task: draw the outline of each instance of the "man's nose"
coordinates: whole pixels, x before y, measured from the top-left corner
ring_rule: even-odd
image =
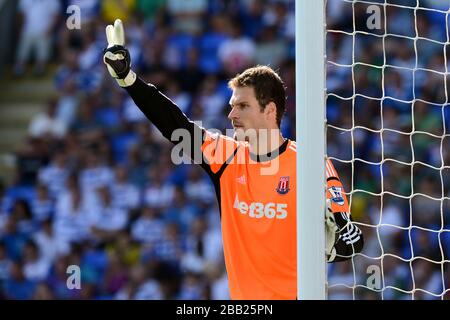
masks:
[[[237,108],[232,108],[228,115],[228,119],[233,120],[233,119],[237,119],[238,117],[238,113],[236,109]]]

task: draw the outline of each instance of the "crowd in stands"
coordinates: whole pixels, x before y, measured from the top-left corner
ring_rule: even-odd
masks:
[[[101,59],[106,42],[104,30],[107,24],[120,17],[125,24],[127,46],[131,52],[133,69],[146,80],[155,84],[179,106],[188,117],[202,121],[203,127],[221,129],[231,128],[226,116],[230,92],[226,84],[228,79],[244,68],[256,64],[269,64],[280,71],[290,91],[289,111],[283,129],[287,137],[292,137],[293,107],[294,1],[154,1],[51,1],[23,1],[18,3],[18,13],[23,15],[24,26],[35,23],[36,14],[28,14],[32,6],[44,17],[41,28],[23,28],[14,69],[17,76],[23,75],[31,45],[26,43],[30,38],[39,43],[35,31],[47,40],[46,55],[36,57],[36,73],[43,74],[48,63],[58,64],[53,78],[57,96],[49,102],[46,109],[32,119],[27,140],[17,154],[17,174],[13,185],[4,186],[1,193],[2,205],[0,229],[0,296],[10,299],[229,299],[227,280],[223,260],[219,213],[213,186],[200,167],[188,164],[174,165],[171,160],[172,144],[164,140],[127,95],[108,74]],[[80,7],[82,29],[68,30],[65,9],[72,4]],[[66,287],[68,265],[80,266],[81,273],[81,290],[71,290]]]

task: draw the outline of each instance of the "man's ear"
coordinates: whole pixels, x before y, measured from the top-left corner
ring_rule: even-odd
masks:
[[[277,111],[276,104],[272,101],[266,105],[265,110],[266,115],[274,118],[275,119],[276,119]]]

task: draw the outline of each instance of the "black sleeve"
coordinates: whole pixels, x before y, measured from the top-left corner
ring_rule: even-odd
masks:
[[[223,162],[220,168],[217,172],[213,172],[208,162],[207,158],[202,151],[202,147],[208,135],[211,139],[212,135],[200,126],[189,120],[185,114],[180,110],[178,106],[151,84],[147,84],[138,77],[133,85],[125,88],[137,106],[152,123],[156,126],[163,136],[173,143],[181,146],[179,155],[181,156],[181,151],[192,159],[194,164],[199,164],[206,172],[213,182],[220,209],[220,178],[228,163],[237,152],[236,148],[230,158]],[[180,143],[178,139],[182,140]]]
[[[348,214],[344,212],[335,213],[336,222],[340,230],[334,247],[336,250],[336,258],[331,262],[335,262],[344,261],[350,259],[353,255],[362,251],[364,244],[364,240],[363,235],[360,229],[353,222],[352,224],[352,219],[348,220]]]
[[[182,140],[182,143],[191,147],[182,149],[195,163],[204,163],[201,151],[201,146],[204,140],[204,136],[205,130],[201,127],[188,119],[186,115],[179,109],[180,108],[154,86],[150,84],[146,84],[143,80],[138,77],[133,85],[125,88],[137,106],[151,122],[155,125],[165,138],[175,144]],[[175,130],[182,129],[180,132],[182,139],[178,140],[180,136]],[[176,137],[172,138],[175,131]],[[184,138],[189,139],[187,142]]]

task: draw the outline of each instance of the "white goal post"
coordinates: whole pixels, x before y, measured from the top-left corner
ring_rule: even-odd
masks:
[[[324,215],[325,205],[325,108],[325,15],[324,0],[302,0],[295,3],[296,29],[296,45],[295,49],[296,69],[296,129],[297,153],[297,288],[299,300],[326,299],[326,291],[325,287],[326,279]]]

